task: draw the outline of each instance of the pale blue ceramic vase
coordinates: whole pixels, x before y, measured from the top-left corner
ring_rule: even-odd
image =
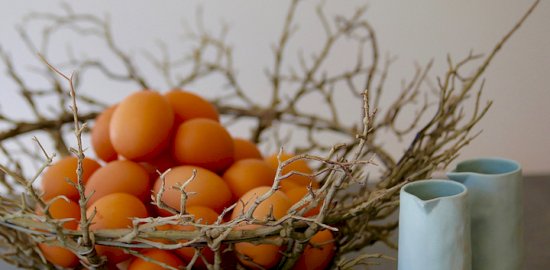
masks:
[[[462,184],[447,180],[422,180],[404,185],[401,189],[400,196],[398,270],[471,270],[470,230],[469,223],[469,213],[467,199],[467,188]]]
[[[523,256],[522,195],[522,179],[521,166],[515,161],[498,158],[481,158],[464,161],[458,164],[455,170],[446,174],[449,178],[465,185],[468,189],[471,220],[472,270],[517,270],[522,269]]]

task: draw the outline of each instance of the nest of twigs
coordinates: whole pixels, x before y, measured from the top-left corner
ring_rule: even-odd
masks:
[[[281,33],[273,49],[274,65],[267,70],[269,102],[255,100],[254,93],[241,86],[233,61],[233,48],[225,41],[226,29],[216,36],[202,27],[186,32],[186,43],[191,48],[172,58],[163,45],[160,57],[147,53],[149,63],[165,81],[156,82],[140,71],[138,61],[119,46],[108,20],[65,7],[61,14],[30,14],[19,29],[22,39],[32,53],[41,53],[34,71],[46,78],[40,86],[28,82],[6,50],[0,50],[3,66],[16,88],[8,91],[18,92],[32,117],[23,120],[3,111],[0,115],[0,148],[2,152],[0,183],[4,190],[0,199],[0,250],[2,259],[21,268],[54,268],[37,246],[38,242],[63,247],[79,257],[81,267],[102,268],[108,264],[96,251],[96,245],[115,247],[140,258],[170,268],[165,264],[143,256],[137,251],[141,248],[174,249],[186,246],[198,249],[212,249],[214,261],[207,261],[198,251],[186,267],[190,269],[200,260],[210,269],[227,268],[226,254],[232,252],[236,243],[270,244],[280,246],[281,259],[275,267],[290,270],[308,246],[308,240],[320,230],[332,230],[335,256],[330,261],[330,267],[346,269],[368,264],[386,256],[371,253],[365,248],[381,241],[395,248],[389,239],[398,222],[386,219],[398,208],[398,191],[405,182],[428,178],[436,171],[443,169],[457,157],[460,150],[479,134],[473,129],[491,106],[491,102],[483,102],[481,76],[495,55],[536,6],[538,0],[487,56],[471,54],[457,61],[447,57],[448,70],[433,82],[430,78],[431,63],[417,67],[412,78],[406,82],[394,100],[384,100],[385,85],[393,59],[381,60],[375,30],[364,17],[366,8],[358,8],[352,15],[329,18],[322,3],[316,8],[320,25],[326,32],[326,38],[320,42],[319,47],[306,52],[314,54],[310,60],[298,54],[299,66],[287,69],[287,58],[297,57],[287,53],[286,49],[296,33],[296,12],[300,1],[292,0]],[[36,209],[48,209],[50,202],[43,200],[40,189],[36,187],[43,171],[60,156],[74,155],[80,160],[93,154],[86,139],[87,126],[107,105],[91,93],[79,92],[88,70],[104,79],[126,84],[132,89],[154,89],[162,83],[167,88],[181,88],[211,77],[222,78],[226,87],[213,101],[227,126],[243,122],[250,128],[250,139],[273,152],[280,149],[297,153],[295,157],[280,163],[271,190],[249,203],[253,206],[230,221],[224,218],[238,203],[226,208],[214,224],[204,225],[186,215],[185,209],[168,209],[174,216],[134,219],[132,228],[89,231],[92,217],[85,215],[87,202],[80,171],[75,182],[80,196],[79,202],[82,212],[78,230],[67,230],[62,226],[67,220],[56,220],[47,212],[38,215]],[[255,207],[279,189],[279,183],[296,172],[282,173],[286,165],[300,159],[306,160],[315,172],[304,175],[320,185],[318,189],[312,189],[280,219],[256,220],[252,214]],[[74,56],[83,54],[67,53],[66,59],[54,59],[49,55],[61,28],[81,37],[95,40],[109,52],[109,61],[118,61],[118,70],[105,63],[106,59]],[[333,48],[340,42],[357,45],[357,56],[347,69],[336,73],[325,70],[324,65],[334,53]],[[399,155],[390,154],[383,143],[390,137],[408,142]],[[356,105],[353,124],[349,120],[349,104],[338,104],[336,96],[351,95]],[[189,231],[165,231],[154,229],[167,224],[191,225],[197,229]],[[312,98],[319,100],[313,112],[304,110],[298,105]],[[40,20],[41,38],[31,36],[27,28]],[[249,230],[235,230],[242,223],[263,225]],[[43,106],[42,98],[58,101],[58,105],[54,108]],[[319,213],[313,216],[303,216],[307,211],[320,205]],[[160,196],[153,196],[151,203],[163,208]],[[231,267],[242,268],[242,263],[232,262]],[[182,191],[182,202],[189,195]],[[77,70],[81,76],[70,75]],[[341,115],[347,110],[345,122]],[[391,104],[383,109],[380,104]]]

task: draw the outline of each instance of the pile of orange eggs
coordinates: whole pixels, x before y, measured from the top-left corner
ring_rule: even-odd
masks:
[[[130,95],[118,104],[107,109],[99,115],[92,126],[91,144],[100,162],[89,158],[83,160],[82,180],[85,185],[85,193],[89,200],[87,208],[88,217],[95,210],[90,230],[128,228],[132,226],[132,218],[167,216],[172,214],[152,204],[152,198],[160,191],[162,182],[158,172],[165,172],[162,202],[173,209],[180,209],[181,191],[173,187],[183,184],[196,173],[184,190],[189,195],[186,201],[186,212],[194,217],[195,221],[207,224],[215,223],[221,211],[237,202],[248,202],[270,190],[279,164],[276,153],[264,158],[255,144],[247,140],[232,137],[225,127],[221,125],[216,107],[198,95],[183,90],[173,90],[163,94],[153,91],[140,91]],[[66,157],[53,163],[43,174],[41,181],[44,201],[55,199],[48,210],[54,219],[75,219],[64,224],[64,228],[72,230],[79,229],[80,211],[78,204],[79,194],[76,188],[67,181],[77,182],[77,158]],[[286,215],[287,211],[308,192],[307,186],[318,187],[317,182],[310,177],[295,174],[281,181],[279,190],[258,206],[252,217],[263,221],[269,214],[278,219]],[[234,244],[233,252],[224,252],[224,269],[233,267],[238,261],[247,268],[274,268],[280,260],[285,247],[268,244],[255,244],[243,242]],[[330,261],[334,252],[333,234],[329,231],[323,230],[314,235],[296,265],[295,269],[324,269]],[[123,250],[113,247],[96,245],[97,254],[106,257],[110,268],[126,260],[127,269],[163,269],[158,265],[130,255]],[[184,266],[194,257],[195,248],[185,247],[176,250],[148,249],[138,250],[142,255],[176,268]],[[58,266],[71,268],[79,266],[78,257],[65,248],[40,243],[39,247],[47,260]],[[311,175],[312,171],[304,160],[296,160],[284,168],[282,174],[295,171]],[[237,203],[230,217],[235,219],[252,204]],[[158,230],[196,230],[192,225],[166,225]],[[207,246],[200,251],[207,262],[213,263],[214,254]],[[254,229],[257,225],[243,225],[234,228],[238,230]],[[311,217],[319,212],[317,207],[305,214]],[[195,268],[205,268],[203,260],[197,260]],[[291,158],[292,154],[284,153],[279,157],[283,160]],[[70,200],[59,199],[61,194]]]

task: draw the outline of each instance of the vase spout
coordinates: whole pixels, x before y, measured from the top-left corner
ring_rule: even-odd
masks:
[[[430,181],[422,181],[405,186],[401,191],[406,194],[414,204],[426,214],[428,214],[438,205],[441,200],[447,200],[451,197],[464,193],[466,193],[466,189],[461,185],[451,181],[445,180],[434,180]]]
[[[417,204],[421,210],[422,209],[426,214],[428,214],[436,207],[440,200],[440,198],[431,199],[427,200],[424,200],[418,197],[414,196],[414,199]]]

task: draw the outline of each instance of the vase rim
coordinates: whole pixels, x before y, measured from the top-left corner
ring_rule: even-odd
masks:
[[[456,165],[455,169],[447,174],[464,173],[475,175],[480,175],[503,176],[510,175],[518,173],[522,170],[521,165],[517,161],[509,159],[498,157],[480,157],[478,158],[474,158],[461,161]],[[461,170],[460,167],[464,167],[473,164],[477,163],[485,163],[494,165],[498,164],[501,165],[505,165],[511,168],[503,171],[488,172],[480,170]]]
[[[467,196],[468,191],[466,186],[461,183],[453,181],[446,179],[421,179],[404,185],[400,191],[402,194],[406,194],[410,196],[416,197],[424,203],[428,203],[433,201],[447,199],[453,199]],[[454,192],[451,194],[444,194],[427,199],[420,198],[422,197],[417,194],[412,193],[406,190],[416,186],[431,185],[437,184],[435,185],[444,185],[457,187],[461,188],[459,192]]]

